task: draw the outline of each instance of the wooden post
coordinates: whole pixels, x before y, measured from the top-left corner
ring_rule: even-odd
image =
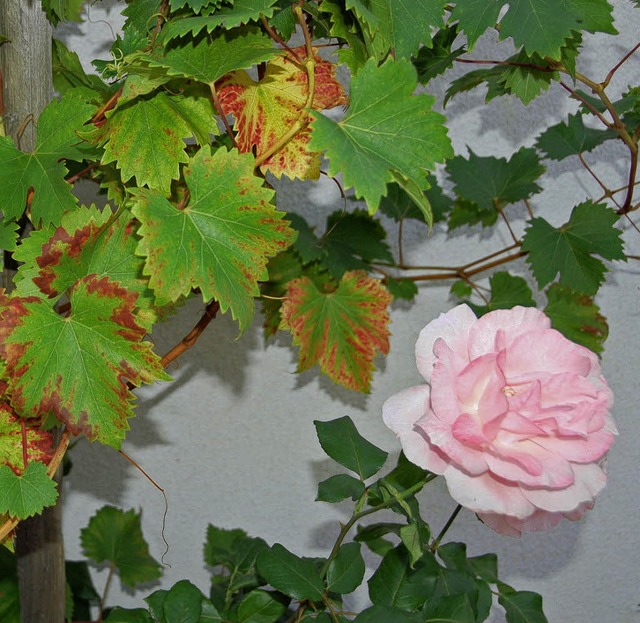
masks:
[[[23,123],[27,122],[17,143],[21,150],[28,152],[35,150],[36,136],[36,120],[52,97],[51,56],[51,28],[38,0],[0,0],[0,34],[10,39],[0,47],[0,65],[4,86],[4,122],[6,133],[14,138]],[[17,528],[16,551],[20,588],[22,623],[65,623],[65,591],[64,550],[61,526],[61,504],[57,504],[40,515],[21,522]]]

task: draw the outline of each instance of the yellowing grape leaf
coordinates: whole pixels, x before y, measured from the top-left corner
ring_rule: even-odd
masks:
[[[90,275],[77,281],[69,293],[71,312],[65,317],[58,315],[47,302],[35,297],[3,297],[0,301],[0,354],[6,364],[8,390],[13,408],[24,417],[39,417],[51,411],[74,435],[83,434],[89,438],[118,448],[128,428],[127,418],[133,417],[129,384],[136,386],[158,380],[168,380],[149,342],[142,341],[147,331],[136,323],[133,313],[138,296],[108,279]]]
[[[315,56],[315,81],[313,99],[310,104],[307,72],[287,55],[282,55],[267,64],[266,72],[260,81],[256,81],[244,70],[234,71],[218,84],[218,94],[224,113],[235,116],[236,141],[241,152],[254,152],[258,158],[269,150],[297,124],[302,128],[280,149],[262,163],[261,171],[269,170],[279,179],[283,174],[292,179],[319,179],[321,154],[308,149],[309,135],[306,107],[322,110],[346,104],[347,100],[343,88],[334,76],[335,65]],[[306,57],[304,48],[297,48],[295,52],[301,60]]]
[[[8,402],[1,401],[0,406],[0,463],[9,467],[15,474],[20,475],[24,472],[25,467],[24,460],[24,450],[28,461],[37,461],[48,464],[52,458],[53,450],[53,439],[51,434],[34,425],[33,419],[28,422],[15,415]],[[23,448],[23,441],[27,442]],[[1,383],[5,388],[7,384]]]
[[[234,318],[238,319],[241,331],[247,327],[253,315],[253,297],[259,294],[258,282],[268,279],[267,258],[286,248],[293,242],[294,232],[271,203],[274,192],[263,186],[263,180],[254,175],[254,159],[251,155],[220,149],[212,156],[208,148],[202,148],[191,161],[184,174],[189,193],[188,204],[180,210],[161,195],[144,189],[135,191],[133,213],[141,223],[138,233],[142,238],[137,248],[139,255],[146,257],[144,269],[159,306],[174,301],[198,287],[205,301],[216,298],[223,313],[230,308]]]
[[[291,330],[294,344],[300,346],[298,370],[303,371],[317,364],[333,381],[353,390],[368,392],[374,367],[373,360],[377,353],[388,354],[389,321],[388,306],[393,298],[380,281],[370,277],[363,271],[350,271],[343,276],[337,289],[332,292],[320,292],[310,278],[304,277],[290,281],[286,298],[281,311],[282,317],[281,328]]]

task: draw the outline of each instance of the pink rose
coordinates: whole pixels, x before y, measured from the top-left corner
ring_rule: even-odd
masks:
[[[609,412],[613,396],[600,372],[598,356],[551,328],[549,319],[537,309],[520,307],[490,312],[478,319],[467,305],[461,305],[437,317],[422,330],[416,344],[417,368],[428,384],[409,388],[389,398],[383,406],[383,421],[399,436],[405,456],[417,465],[445,477],[451,496],[460,504],[476,512],[481,520],[499,533],[519,536],[522,531],[542,530],[555,526],[562,517],[577,519],[593,506],[595,496],[607,482],[602,463],[617,431]]]

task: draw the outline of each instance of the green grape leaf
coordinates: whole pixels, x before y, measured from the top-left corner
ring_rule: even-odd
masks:
[[[567,157],[590,151],[604,142],[617,136],[615,130],[605,129],[596,129],[585,126],[583,116],[579,114],[569,115],[566,123],[562,122],[550,127],[539,136],[536,142],[537,148],[543,152],[548,159],[561,160]]]
[[[158,13],[161,0],[127,0],[127,6],[122,11],[122,15],[127,17],[123,28],[133,28],[137,30],[141,33],[146,33],[156,26]]]
[[[149,553],[148,545],[142,533],[141,522],[141,515],[133,510],[126,511],[110,506],[103,506],[93,515],[88,524],[81,532],[81,543],[84,555],[98,564],[107,562],[115,566],[123,584],[132,588],[139,584],[155,580],[162,576],[162,567]]]
[[[375,220],[364,210],[356,210],[351,213],[345,213],[341,211],[332,213],[327,219],[326,232],[320,242],[322,249],[322,263],[336,279],[340,279],[346,271],[359,269],[366,270],[370,268],[371,263],[380,260],[393,263],[394,258],[385,240],[386,232],[379,221]]]
[[[537,54],[529,55],[522,51],[507,60],[507,64],[501,66],[502,71],[499,76],[498,81],[506,93],[516,96],[526,105],[549,88],[553,78],[557,76],[557,73],[546,69],[547,63]]]
[[[389,351],[388,324],[390,320],[387,307],[393,299],[381,283],[360,271],[353,271],[344,274],[337,289],[331,292],[320,292],[308,276],[289,282],[287,297],[281,309],[282,319],[281,328],[292,331],[294,345],[300,346],[298,370],[303,371],[317,364],[333,381],[353,390],[368,392],[374,367],[373,360],[378,352],[385,354]]]
[[[319,483],[316,500],[325,502],[336,503],[348,498],[356,500],[364,493],[365,488],[363,482],[347,474],[338,474],[327,479]]]
[[[427,171],[435,169],[435,165],[453,154],[441,114],[431,111],[434,99],[427,94],[413,95],[417,85],[416,71],[409,61],[395,61],[390,58],[380,68],[371,58],[351,80],[350,107],[344,119],[338,123],[317,112],[313,112],[312,132],[310,149],[325,150],[329,161],[329,174],[333,176],[343,172],[345,186],[354,188],[356,196],[365,199],[371,213],[375,212],[387,190],[387,183],[398,181],[409,193],[408,181],[423,190],[428,186]]]
[[[361,436],[353,422],[348,415],[328,422],[314,421],[320,444],[327,455],[340,464],[358,474],[361,480],[365,480],[379,471],[386,461],[388,454]]]
[[[361,545],[355,541],[341,546],[329,565],[326,576],[327,590],[341,594],[347,594],[352,592],[358,588],[362,582],[365,572],[365,563],[361,553]]]
[[[258,63],[267,61],[279,54],[271,39],[255,29],[243,29],[223,32],[211,40],[207,38],[169,49],[164,56],[141,57],[152,66],[164,67],[169,75],[192,79],[207,84],[213,84],[229,72],[250,67]]]
[[[0,205],[0,210],[6,219],[18,219],[25,210],[29,193],[33,190],[31,205],[31,218],[35,225],[58,222],[63,212],[73,209],[77,203],[71,187],[64,179],[67,169],[61,159],[69,159],[82,161],[90,150],[84,150],[76,132],[95,112],[94,106],[81,100],[74,91],[68,91],[61,100],[52,100],[39,117],[36,147],[33,153],[24,153],[17,148],[10,137],[0,136]]]
[[[48,465],[53,455],[53,438],[51,433],[42,429],[37,422],[30,421],[26,422],[14,414],[9,404],[5,402],[0,402],[0,463],[7,466],[18,475],[22,474],[25,468],[24,461],[24,454],[25,450],[28,462],[36,461]],[[23,439],[23,424],[25,424],[24,435]],[[22,446],[26,439],[26,448]]]
[[[412,62],[417,69],[418,79],[421,84],[426,84],[435,77],[442,74],[454,64],[455,59],[466,52],[466,48],[463,46],[453,49],[453,45],[458,35],[457,26],[454,25],[438,31],[433,38],[432,47],[425,46],[419,49]]]
[[[496,272],[490,277],[491,299],[487,305],[483,305],[469,304],[478,317],[496,309],[510,309],[516,306],[534,307],[536,306],[531,289],[527,283],[522,277],[510,275],[508,272]]]
[[[196,13],[200,13],[203,8],[212,3],[213,0],[168,0],[172,11],[176,11],[187,6],[192,12]]]
[[[449,229],[452,230],[459,227],[480,224],[484,227],[492,226],[497,222],[499,214],[495,207],[489,208],[481,208],[477,203],[462,199],[458,199],[453,202],[453,207],[449,215],[448,222]]]
[[[487,29],[492,27],[497,23],[503,2],[500,0],[457,0],[451,14],[451,21],[459,20],[458,30],[463,30],[467,37],[468,45],[470,50],[478,39]]]
[[[468,159],[458,155],[447,162],[447,172],[454,185],[454,190],[458,196],[477,205],[480,211],[493,213],[497,213],[497,209],[518,201],[527,199],[542,189],[535,182],[545,170],[535,150],[531,148],[522,148],[508,159],[491,157],[481,157],[471,152]]]
[[[181,95],[173,96],[161,91],[147,96],[139,97],[120,106],[108,114],[108,121],[102,128],[100,139],[105,148],[101,164],[115,162],[121,173],[122,181],[126,182],[135,177],[138,186],[145,185],[166,195],[170,194],[172,181],[180,177],[180,163],[188,162],[184,139],[194,136],[204,139],[200,123],[194,126],[191,121],[193,105],[185,105]],[[211,105],[206,103],[211,113],[211,133],[216,132]]]
[[[418,288],[415,281],[407,278],[400,279],[388,278],[385,281],[386,288],[395,300],[400,299],[410,301],[414,300],[418,293]]]
[[[246,595],[238,605],[238,623],[276,623],[287,610],[285,605],[274,596],[274,593],[262,590],[253,590]]]
[[[58,315],[48,303],[34,297],[4,299],[0,308],[0,321],[2,328],[0,351],[7,365],[8,388],[14,408],[27,417],[44,415],[51,411],[75,435],[82,434],[118,449],[128,427],[127,419],[133,416],[129,384],[136,386],[158,380],[168,380],[150,343],[142,341],[147,331],[136,323],[133,313],[137,296],[107,278],[90,275],[78,281],[70,292],[70,313],[65,317]]]
[[[4,251],[14,251],[16,248],[16,241],[17,241],[19,225],[15,220],[0,221],[0,248]]]
[[[206,28],[207,32],[210,33],[216,28],[223,25],[226,31],[251,21],[257,21],[263,16],[269,18],[273,15],[277,0],[234,0],[233,6],[220,8],[212,14],[171,20],[163,29],[161,38],[164,42],[190,34],[194,36]]]
[[[569,339],[588,348],[598,354],[603,351],[603,344],[608,335],[608,326],[605,318],[600,314],[600,310],[591,297],[555,283],[547,291],[548,302],[544,311],[550,319],[553,327],[562,333]]]
[[[41,513],[44,508],[54,505],[58,497],[57,484],[47,475],[47,466],[37,461],[31,461],[22,474],[18,475],[7,465],[0,465],[0,514],[6,514],[21,520]]]
[[[403,188],[396,183],[392,183],[387,188],[387,196],[383,197],[380,204],[381,212],[399,222],[404,219],[410,218],[425,222],[425,214]],[[443,192],[434,176],[430,173],[427,177],[428,188],[424,192],[425,198],[431,208],[433,222],[441,222],[453,207],[453,201],[447,196]]]
[[[198,287],[205,301],[216,298],[223,313],[230,308],[233,316],[239,323],[241,331],[249,325],[253,314],[253,297],[259,294],[258,282],[268,279],[267,258],[293,243],[293,231],[271,203],[273,192],[263,186],[263,180],[253,175],[254,159],[251,155],[220,149],[212,155],[208,148],[202,148],[191,161],[184,174],[190,197],[187,205],[178,209],[162,196],[151,191],[137,190],[132,211],[141,223],[138,233],[142,238],[138,246],[138,253],[146,258],[144,271],[150,278],[149,283],[160,306],[174,301]]]
[[[459,299],[465,299],[471,296],[473,292],[473,288],[469,283],[461,279],[454,282],[450,289],[450,294]]]
[[[42,7],[52,25],[56,26],[61,22],[82,22],[81,16],[84,6],[85,0],[42,0]]]
[[[257,558],[257,569],[261,576],[274,588],[295,599],[317,601],[322,600],[324,590],[323,583],[319,570],[312,560],[296,556],[281,545],[276,543],[269,549],[262,551]]]
[[[575,206],[568,222],[558,228],[554,227],[542,218],[535,218],[530,221],[523,239],[522,250],[529,253],[527,259],[540,288],[549,283],[559,274],[559,283],[563,285],[588,295],[595,294],[603,280],[607,267],[593,255],[610,260],[625,260],[620,230],[614,227],[618,219],[618,215],[604,204],[595,204],[588,201]]]
[[[97,75],[87,75],[83,68],[78,56],[75,52],[70,51],[62,42],[55,38],[51,40],[53,44],[52,55],[52,61],[53,81],[55,89],[62,95],[71,89],[78,87],[86,87],[98,93],[104,93],[108,92],[108,87]]]
[[[337,53],[340,62],[347,65],[354,74],[365,64],[369,56],[365,44],[362,39],[358,34],[357,29],[345,13],[343,8],[337,0],[323,0],[319,7],[319,10],[330,15],[330,23],[329,32],[331,36],[344,41],[347,45],[341,46]]]
[[[539,594],[528,591],[516,591],[499,582],[498,587],[499,592],[498,601],[505,610],[507,623],[549,623],[543,612],[543,607],[542,598]]]

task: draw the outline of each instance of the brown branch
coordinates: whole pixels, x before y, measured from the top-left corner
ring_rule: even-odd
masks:
[[[287,53],[291,55],[295,63],[301,67],[303,67],[303,61],[297,54],[278,34],[271,26],[268,21],[263,14],[261,17],[261,22],[268,34],[273,40],[275,42],[283,48]]]
[[[218,302],[213,299],[207,306],[203,315],[191,331],[177,344],[167,353],[163,356],[160,363],[165,368],[176,359],[188,350],[193,347],[210,322],[215,318],[220,307]]]
[[[223,109],[215,88],[215,82],[209,83],[212,102],[217,112],[221,119],[227,133],[231,140],[234,147],[238,148],[234,133],[228,121]]]
[[[600,84],[603,89],[608,86],[613,76],[622,65],[640,48],[640,43],[638,43],[613,67],[606,77]]]

